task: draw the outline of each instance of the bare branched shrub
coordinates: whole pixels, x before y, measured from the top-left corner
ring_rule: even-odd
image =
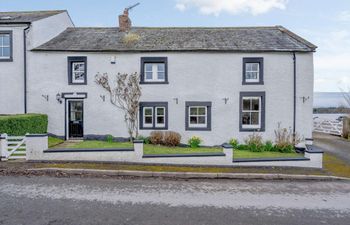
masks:
[[[149,138],[151,143],[157,145],[161,144],[163,143],[164,133],[160,131],[153,131],[150,133],[150,137]]]
[[[95,77],[95,82],[102,87],[109,93],[110,97],[110,102],[115,106],[120,109],[124,111],[124,117],[127,127],[130,139],[131,142],[133,138],[138,136],[138,118],[139,100],[141,96],[141,88],[139,83],[140,79],[139,75],[137,73],[129,74],[124,74],[118,73],[113,81],[110,81],[109,77],[107,73],[103,74],[104,75],[98,74]]]
[[[298,144],[302,141],[302,139],[298,133],[293,134],[293,132],[291,128],[289,126],[289,129],[281,127],[281,123],[279,121],[277,130],[274,131],[275,135],[275,144],[277,147],[282,149],[287,147],[289,146],[293,146],[293,147]]]
[[[179,145],[181,140],[181,135],[179,133],[171,131],[168,131],[164,132],[164,134],[163,141],[164,145],[173,147]]]
[[[128,46],[130,46],[134,44],[139,41],[140,37],[138,34],[132,33],[127,33],[123,38],[123,43]]]

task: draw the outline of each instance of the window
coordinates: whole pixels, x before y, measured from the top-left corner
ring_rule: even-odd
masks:
[[[146,84],[163,84],[168,83],[167,72],[167,58],[165,57],[142,57],[141,60],[141,83]]]
[[[12,61],[12,31],[0,31],[0,61]]]
[[[241,92],[240,103],[240,130],[243,131],[264,131],[265,127],[265,93],[263,92]]]
[[[243,79],[242,84],[263,84],[263,58],[243,58]]]
[[[186,119],[185,117],[186,125],[186,130],[211,130],[211,102],[186,102]]]
[[[69,84],[87,84],[87,57],[68,57],[68,74]]]
[[[168,124],[167,119],[168,115],[167,113],[168,107],[168,103],[166,102],[140,102],[140,129],[164,129],[164,130],[168,129]]]

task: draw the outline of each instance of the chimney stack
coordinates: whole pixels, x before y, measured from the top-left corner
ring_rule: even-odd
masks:
[[[122,32],[128,32],[131,28],[131,21],[129,17],[129,13],[128,11],[130,10],[126,9],[125,9],[122,15],[119,15],[119,31]]]

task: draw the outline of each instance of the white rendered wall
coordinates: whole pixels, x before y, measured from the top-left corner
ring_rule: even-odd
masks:
[[[20,25],[13,24],[9,25],[0,25],[0,30],[13,31],[13,62],[0,62],[0,114],[19,114],[24,113],[24,47],[23,32],[27,25]],[[33,22],[27,32],[27,66],[32,59],[32,55],[30,49],[44,43],[57,35],[63,31],[68,27],[74,26],[67,12],[62,13]],[[30,78],[30,73],[26,73],[29,80]],[[36,63],[35,59],[32,63]]]
[[[13,61],[7,62],[0,62],[0,114],[9,114],[24,113],[24,69],[23,38],[23,29],[25,29],[26,25],[14,25],[10,26],[0,25],[0,31],[12,31],[13,51],[12,53]]]
[[[29,91],[29,112],[46,113],[49,117],[49,132],[57,135],[64,136],[64,127],[65,109],[64,104],[59,104],[55,99],[56,93],[69,92],[88,92],[88,98],[84,100],[84,134],[96,134],[100,135],[111,134],[118,137],[127,137],[127,132],[125,126],[122,112],[110,104],[108,96],[104,90],[94,83],[94,77],[98,72],[103,73],[107,72],[111,76],[119,72],[124,73],[140,72],[140,57],[146,57],[163,56],[168,57],[168,70],[169,84],[149,85],[142,85],[143,95],[141,101],[164,101],[169,103],[169,130],[178,131],[182,136],[182,142],[186,143],[189,138],[194,135],[200,136],[206,145],[222,144],[232,138],[238,138],[241,142],[252,132],[239,132],[239,92],[244,91],[266,91],[266,111],[264,139],[274,140],[274,131],[277,127],[278,122],[282,122],[282,127],[293,127],[293,58],[291,53],[166,53],[139,53],[135,54],[119,53],[111,54],[87,53],[34,52],[29,68],[30,79],[28,83]],[[313,71],[312,52],[311,53],[297,54],[298,69],[297,74],[298,91],[297,110],[297,131],[306,137],[311,137],[312,121],[312,101]],[[212,101],[212,131],[185,131],[185,101]],[[242,57],[264,57],[264,85],[242,85]],[[67,56],[87,56],[87,85],[68,85]],[[300,100],[300,96],[311,96],[305,104]],[[114,65],[110,63],[110,58],[115,55],[118,62]],[[140,130],[141,135],[148,135],[152,130]],[[106,95],[106,102],[102,101],[99,95]],[[49,95],[49,101],[45,100],[41,95]],[[230,98],[226,105],[223,98]],[[178,104],[174,101],[174,97],[179,99]]]

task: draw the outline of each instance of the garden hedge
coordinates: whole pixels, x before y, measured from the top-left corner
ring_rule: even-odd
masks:
[[[22,136],[26,134],[26,133],[33,134],[43,134],[47,133],[48,121],[48,116],[43,114],[19,114],[17,115],[0,115],[0,134],[4,134],[5,133],[12,136]]]

